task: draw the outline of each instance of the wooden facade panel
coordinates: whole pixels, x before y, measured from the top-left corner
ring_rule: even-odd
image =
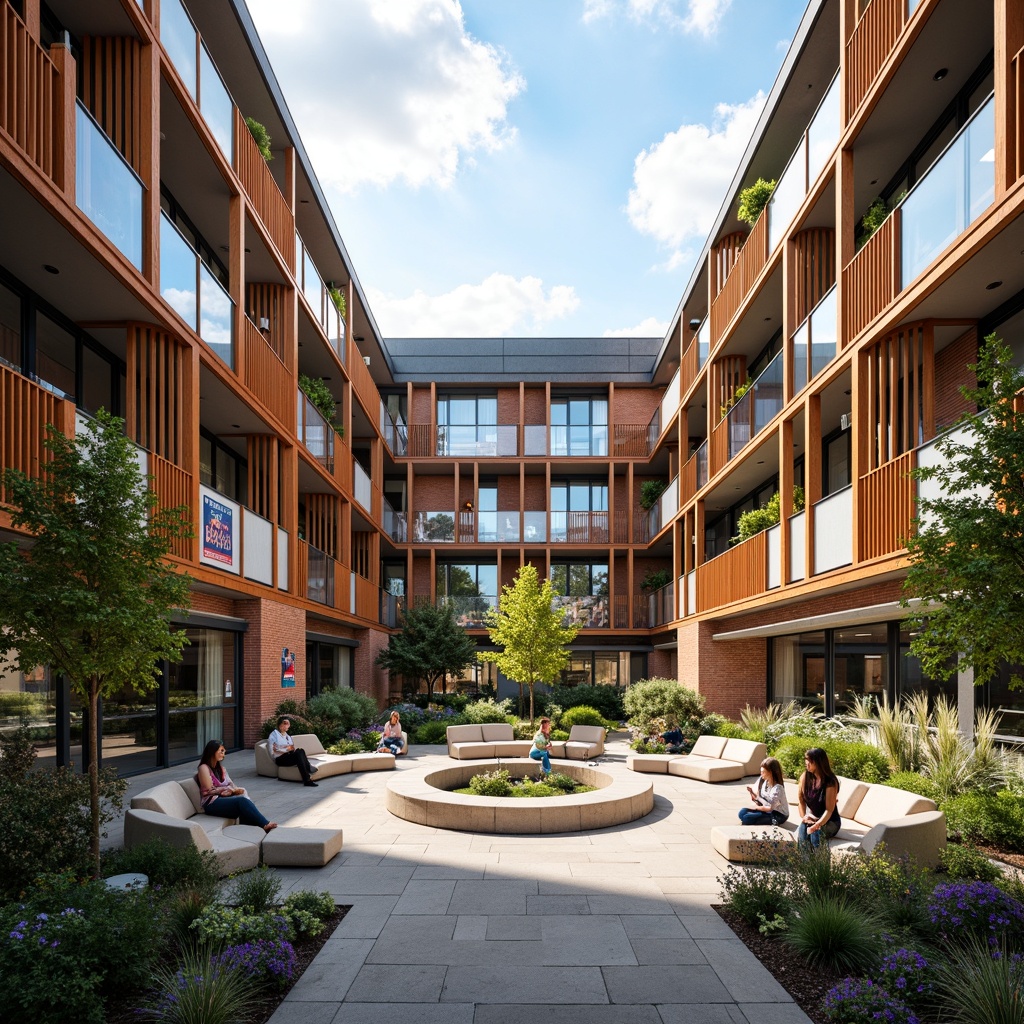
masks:
[[[63,85],[60,74],[48,55],[31,36],[25,24],[9,3],[4,3],[0,12],[0,128],[39,170],[58,185],[63,185],[61,164],[64,117],[74,114],[63,110]]]
[[[105,37],[85,36],[82,41],[80,72],[82,101],[111,141],[137,174],[142,174],[142,140],[144,128],[144,112],[141,108],[143,94],[142,83],[142,42],[132,37]]]
[[[149,459],[150,473],[153,478],[152,487],[162,508],[184,507],[188,518],[192,523],[196,522],[195,510],[192,501],[192,475],[164,458],[151,453]],[[192,540],[180,537],[171,539],[171,553],[177,557],[186,560],[192,560]]]
[[[371,423],[377,423],[379,419],[380,398],[375,384],[368,368],[354,341],[350,341],[349,357],[346,366],[355,391]]]
[[[142,447],[190,471],[190,447],[186,442],[186,427],[183,421],[184,410],[193,393],[190,350],[170,333],[153,325],[132,323],[127,326],[127,393],[126,428],[131,438]]]
[[[288,307],[286,303],[288,288],[284,285],[273,283],[251,282],[246,285],[246,312],[269,347],[287,367],[288,361],[286,347],[286,319]]]
[[[234,132],[235,144],[235,170],[251,204],[288,267],[294,271],[295,265],[295,229],[294,216],[258,148],[241,114],[236,107]]]
[[[766,207],[748,236],[728,276],[711,305],[711,345],[716,344],[739,309],[761,271],[767,263],[768,253],[768,213]]]
[[[836,256],[835,231],[831,228],[812,228],[800,232],[793,238],[796,260],[796,269],[794,295],[794,322],[800,324],[836,282]]]
[[[341,517],[340,500],[336,495],[325,493],[310,493],[303,496],[305,508],[305,538],[309,545],[338,561],[341,553]]]
[[[898,255],[900,210],[895,210],[884,222],[843,270],[844,288],[844,321],[843,344],[847,345],[880,313],[892,303],[898,291],[897,275],[899,271]]]
[[[859,517],[858,560],[862,561],[880,557],[902,550],[910,533],[914,507],[914,482],[909,475],[915,464],[915,455],[913,451],[908,452],[861,477],[859,491],[860,513]]]
[[[354,613],[361,618],[378,621],[379,613],[380,590],[375,584],[357,574],[355,578],[355,604]]]
[[[703,611],[762,594],[767,590],[767,532],[763,531],[743,543],[738,544],[712,560],[697,566],[697,582],[698,610]]]
[[[241,334],[243,377],[245,387],[283,424],[289,424],[295,419],[294,402],[296,395],[290,376],[282,360],[247,315],[240,317],[242,328]]]
[[[857,24],[846,46],[846,121],[849,122],[869,91],[879,71],[894,48],[905,23],[906,0],[871,0]]]
[[[280,492],[280,443],[274,435],[250,435],[247,439],[247,506],[259,515],[275,523],[281,523]]]

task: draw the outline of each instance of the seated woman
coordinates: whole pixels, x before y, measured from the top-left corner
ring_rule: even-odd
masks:
[[[805,770],[798,783],[801,820],[797,834],[798,844],[815,849],[820,847],[824,838],[827,849],[827,840],[836,835],[841,827],[841,819],[837,809],[839,782],[830,765],[826,751],[821,748],[809,748],[805,755]]]
[[[400,718],[398,711],[392,711],[389,720],[384,726],[381,740],[376,752],[389,752],[397,756],[403,753],[404,743]]]
[[[206,744],[199,765],[196,778],[200,788],[202,808],[206,814],[228,818],[237,818],[241,824],[261,827],[266,833],[278,827],[276,823],[268,820],[248,797],[244,788],[235,786],[223,765],[225,750],[223,743],[216,738]]]
[[[776,758],[767,758],[760,764],[760,776],[756,789],[748,785],[747,790],[753,804],[739,810],[739,819],[745,825],[779,825],[788,819],[790,811],[784,785],[781,763]]]

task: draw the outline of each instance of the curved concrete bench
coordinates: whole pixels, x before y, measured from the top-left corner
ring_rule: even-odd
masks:
[[[458,760],[515,757],[528,757],[533,747],[533,740],[515,740],[512,726],[506,723],[488,723],[483,725],[471,724],[448,726],[446,732],[449,756]],[[567,758],[573,760],[588,760],[603,754],[606,731],[603,727],[573,725],[566,741],[552,741],[548,755],[553,758]]]
[[[646,816],[654,807],[653,783],[649,780],[627,775],[613,776],[599,769],[574,764],[560,765],[558,770],[584,784],[600,787],[596,791],[582,794],[530,799],[469,796],[447,791],[467,786],[471,777],[497,765],[466,764],[438,770],[404,771],[387,783],[386,806],[390,812],[403,819],[438,828],[489,833],[520,834],[543,834],[592,830],[625,823]],[[514,777],[537,774],[537,763],[530,760],[500,762]]]
[[[317,780],[356,771],[388,770],[395,768],[395,755],[388,753],[363,753],[348,755],[327,754],[316,734],[301,734],[290,737],[296,747],[305,750],[311,765],[318,769]],[[301,775],[295,766],[279,767],[270,755],[267,740],[261,740],[253,747],[257,773],[262,776],[297,782],[301,781]]]
[[[697,738],[690,755],[633,754],[627,757],[627,767],[634,772],[669,774],[711,783],[736,780],[758,773],[760,765],[767,755],[765,743],[708,735],[703,735]]]

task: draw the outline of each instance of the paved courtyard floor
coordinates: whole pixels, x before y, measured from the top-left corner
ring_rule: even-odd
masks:
[[[745,782],[710,785],[671,776],[652,775],[656,805],[647,818],[595,832],[535,836],[482,835],[421,826],[392,816],[384,807],[384,789],[393,772],[351,774],[327,779],[316,789],[256,776],[252,750],[229,754],[227,765],[237,784],[244,785],[263,812],[281,824],[342,827],[343,851],[323,869],[278,869],[285,892],[298,888],[325,890],[352,909],[272,1018],[272,1024],[345,1024],[384,1019],[419,1024],[807,1024],[807,1017],[710,907],[719,901],[718,877],[728,865],[708,843],[711,825],[732,822],[745,798]],[[395,771],[452,764],[440,747],[411,747]],[[600,765],[610,773],[625,772],[626,741],[613,735]],[[192,768],[181,766],[132,779],[129,796],[166,779],[186,777]],[[105,845],[121,843],[117,828]]]

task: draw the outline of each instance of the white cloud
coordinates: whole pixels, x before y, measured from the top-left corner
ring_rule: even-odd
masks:
[[[284,10],[278,0],[248,0],[248,5],[282,83],[307,148],[322,180],[348,193],[364,183],[384,187],[399,179],[416,188],[429,182],[444,187],[452,183],[460,165],[477,151],[497,151],[516,136],[508,120],[508,103],[525,88],[525,82],[499,49],[468,34],[459,0],[349,0],[341,7],[333,0],[290,0]]]
[[[688,240],[703,240],[711,228],[725,193],[763,107],[765,96],[759,91],[750,101],[736,105],[719,104],[715,109],[715,118],[710,128],[703,124],[684,124],[635,158],[633,181],[626,208],[631,223],[639,231],[654,238],[663,245],[677,250]],[[666,269],[671,269],[682,261],[683,255],[677,252],[669,257]]]
[[[682,3],[678,0],[625,0],[618,3],[614,0],[584,0],[582,20],[587,23],[612,16],[622,9],[633,21],[650,24],[655,27],[667,27],[692,34],[698,34],[708,38],[715,34],[721,21],[731,5],[732,0],[686,0],[685,12],[681,13]]]
[[[668,329],[668,321],[662,321],[652,316],[646,318],[634,327],[604,330],[603,336],[610,338],[620,338],[663,337]]]
[[[566,317],[579,307],[580,301],[573,287],[568,285],[554,285],[545,292],[543,280],[530,276],[518,279],[506,274],[493,273],[478,284],[463,284],[448,292],[431,296],[418,289],[412,296],[400,298],[372,289],[368,289],[368,296],[383,337],[488,337],[542,333],[547,323]]]

